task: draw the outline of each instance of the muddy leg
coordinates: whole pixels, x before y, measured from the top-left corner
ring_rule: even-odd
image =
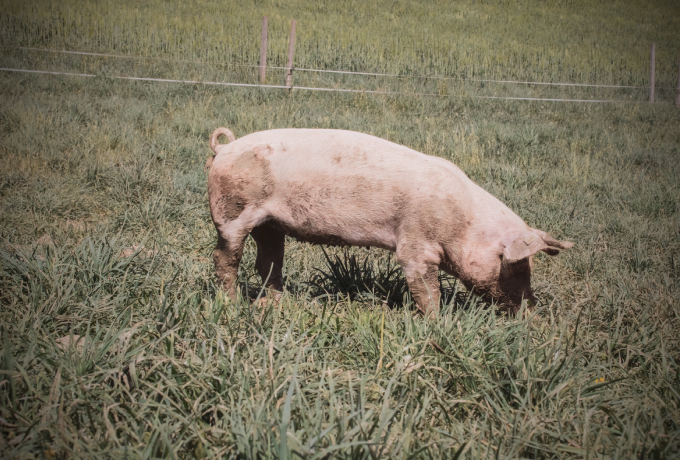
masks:
[[[266,287],[273,290],[283,292],[283,283],[282,272],[284,252],[285,235],[281,232],[265,224],[254,229],[251,234],[257,245],[257,254],[255,266],[263,281],[267,280]],[[280,294],[276,294],[276,299],[280,298]]]
[[[402,263],[408,286],[413,298],[417,305],[420,312],[427,317],[436,315],[439,310],[440,293],[438,275],[438,265],[434,264],[410,262]]]
[[[237,286],[238,268],[242,255],[246,235],[241,236],[228,240],[222,237],[218,231],[218,241],[213,254],[213,258],[217,275],[223,290],[236,302],[236,292]]]

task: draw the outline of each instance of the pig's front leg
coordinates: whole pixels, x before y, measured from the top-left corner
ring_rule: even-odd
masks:
[[[404,271],[408,286],[414,300],[420,312],[427,317],[436,315],[439,310],[440,292],[439,287],[438,272],[439,266],[438,261],[423,260],[422,251],[417,251],[422,256],[417,258],[409,257],[401,257],[398,252],[397,257]],[[402,252],[412,253],[416,251],[407,251]]]

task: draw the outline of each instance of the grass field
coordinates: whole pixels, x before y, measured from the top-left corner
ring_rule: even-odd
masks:
[[[416,91],[433,89],[450,97],[385,96],[215,87],[111,80],[107,74],[254,82],[255,72],[232,65],[257,62],[261,14],[270,15],[270,63],[283,64],[290,18],[299,19],[297,66],[404,73],[646,85],[648,42],[657,41],[658,86],[673,86],[680,47],[678,7],[672,2],[503,2],[464,2],[437,8],[405,2],[367,4],[337,1],[331,6],[266,2],[225,6],[214,3],[120,3],[115,7],[73,1],[56,4],[2,2],[0,37],[2,46],[30,46],[196,60],[206,64],[68,56],[2,47],[0,67],[94,72],[92,79],[0,72],[0,455],[9,458],[204,458],[218,456],[248,458],[678,458],[680,449],[680,111],[667,103],[645,104],[645,90],[558,89],[428,82],[295,74],[296,83]],[[390,254],[376,249],[328,250],[288,241],[284,273],[287,291],[280,305],[252,306],[263,285],[254,268],[255,246],[249,240],[239,275],[245,300],[235,304],[218,293],[210,255],[216,239],[208,210],[204,161],[211,154],[207,137],[217,126],[227,126],[239,137],[258,130],[283,127],[338,128],[370,133],[452,161],[532,225],[577,245],[554,259],[539,254],[532,279],[539,306],[528,318],[499,315],[451,278],[441,279],[446,302],[436,320],[414,316],[402,276]],[[628,104],[590,104],[483,100],[462,96],[493,95],[627,98]],[[272,84],[282,83],[282,74],[269,73]],[[657,96],[668,103],[672,91]]]

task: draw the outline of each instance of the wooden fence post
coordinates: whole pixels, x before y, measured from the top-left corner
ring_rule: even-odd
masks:
[[[296,27],[296,20],[292,21],[289,43],[288,59],[287,63],[286,78],[286,85],[289,89],[292,89],[292,83],[293,61],[294,47],[295,43]]]
[[[676,94],[676,98],[675,103],[676,107],[680,107],[680,57],[679,55],[678,64],[678,76]]]
[[[263,16],[262,25],[261,45],[260,60],[260,72],[259,77],[261,85],[265,83],[266,67],[267,40],[267,36],[268,18],[265,16]]]
[[[650,52],[650,83],[649,102],[654,104],[655,80],[655,44],[656,43],[652,42]]]

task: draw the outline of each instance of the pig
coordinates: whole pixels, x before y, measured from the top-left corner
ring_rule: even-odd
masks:
[[[467,287],[510,312],[519,312],[522,300],[535,301],[530,281],[533,255],[540,251],[552,256],[574,245],[570,242],[556,240],[545,232],[531,227],[500,201],[469,179],[461,169],[445,159],[426,155],[401,145],[364,133],[330,129],[277,129],[253,133],[237,140],[228,128],[218,128],[211,134],[210,145],[215,154],[207,163],[210,212],[218,238],[213,256],[216,272],[223,290],[234,299],[236,292],[237,273],[246,237],[250,234],[257,245],[256,268],[269,289],[279,293],[284,289],[282,274],[285,235],[314,244],[375,247],[395,252],[418,310],[427,316],[438,313],[440,297],[438,270],[442,270],[458,278]],[[226,145],[217,142],[222,134],[230,140]]]

